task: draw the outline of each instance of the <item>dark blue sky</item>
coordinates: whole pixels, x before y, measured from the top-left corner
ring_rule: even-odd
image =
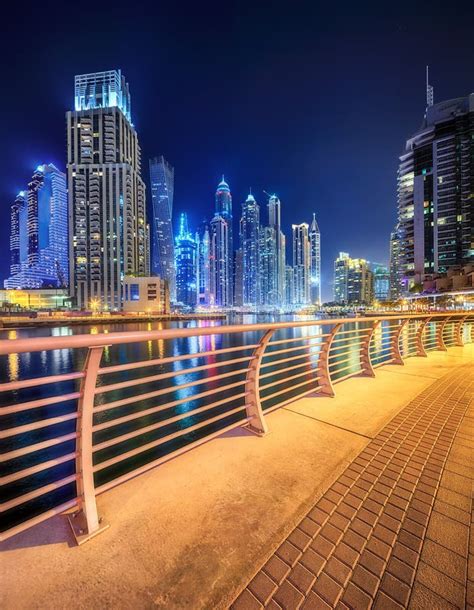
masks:
[[[291,223],[310,222],[314,210],[322,232],[324,299],[331,298],[332,263],[339,249],[376,261],[387,261],[389,233],[395,221],[397,160],[407,136],[420,126],[425,106],[424,66],[429,62],[436,101],[466,95],[474,90],[474,9],[472,4],[423,2],[371,3],[284,2],[255,0],[251,2],[155,2],[149,5],[128,3],[61,4],[35,3],[3,16],[0,43],[2,61],[0,199],[2,218],[0,225],[0,277],[8,275],[9,208],[17,191],[24,188],[35,166],[46,161],[65,169],[65,111],[73,106],[73,74],[121,67],[131,86],[133,119],[142,145],[144,177],[148,184],[148,157],[163,153],[175,167],[175,212],[188,211],[192,225],[213,214],[215,186],[224,172],[234,196],[234,216],[240,216],[240,206],[250,185],[259,203],[266,203],[262,190],[277,191],[282,201],[283,224],[289,238]]]

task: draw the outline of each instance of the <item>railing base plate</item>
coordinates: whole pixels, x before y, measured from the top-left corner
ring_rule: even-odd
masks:
[[[245,426],[245,429],[255,435],[261,437],[265,436],[270,432],[266,431],[263,431],[259,430],[248,424],[248,425]]]
[[[91,533],[87,533],[87,527],[84,512],[80,511],[68,515],[68,520],[75,539],[78,546],[79,546],[96,536],[105,530],[109,528],[109,524],[100,519],[100,521],[98,529]]]

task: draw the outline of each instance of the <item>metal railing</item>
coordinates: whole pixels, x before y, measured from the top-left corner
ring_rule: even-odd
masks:
[[[25,365],[27,376],[0,384],[1,457],[2,513],[2,538],[9,537],[52,516],[76,508],[69,519],[79,544],[107,527],[97,515],[97,495],[228,430],[242,426],[260,436],[269,431],[265,414],[304,396],[320,394],[334,397],[336,383],[357,375],[374,376],[376,368],[386,363],[401,364],[409,356],[426,356],[429,350],[442,350],[473,341],[474,313],[435,313],[266,324],[236,325],[22,339],[0,340],[0,358],[18,358],[20,354],[39,354],[49,373],[47,354],[79,353],[74,370],[30,378],[31,364]],[[141,351],[126,351],[134,346],[146,346],[146,359]]]

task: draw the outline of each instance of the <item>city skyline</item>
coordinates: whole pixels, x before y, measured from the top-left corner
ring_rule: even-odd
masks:
[[[123,12],[98,7],[93,23],[100,35],[91,35],[87,47],[76,45],[70,34],[70,10],[61,15],[46,50],[37,36],[26,38],[17,65],[7,65],[4,78],[16,95],[5,97],[4,131],[7,155],[0,172],[0,200],[7,209],[37,164],[48,160],[64,171],[64,111],[72,107],[71,82],[72,76],[120,66],[131,85],[133,119],[140,137],[144,168],[148,159],[161,152],[176,169],[175,213],[188,211],[190,224],[199,224],[213,197],[216,182],[224,172],[233,185],[235,201],[242,201],[250,184],[258,199],[264,190],[275,190],[283,201],[282,225],[288,236],[292,222],[309,222],[315,210],[324,236],[322,270],[325,287],[324,301],[331,299],[332,262],[341,249],[371,260],[388,261],[387,238],[396,221],[396,170],[406,138],[418,128],[425,104],[424,69],[429,63],[435,101],[466,95],[473,90],[469,36],[463,35],[469,19],[431,7],[429,24],[423,12],[414,8],[408,15],[395,8],[371,13],[345,10],[343,15],[308,4],[292,12],[277,4],[269,11],[257,7],[237,13],[232,7],[191,8],[184,16],[173,6],[152,11],[160,19],[137,17],[134,30]],[[0,260],[8,260],[8,226],[0,227]],[[448,47],[437,44],[447,27],[459,33]],[[45,75],[31,69],[31,58],[49,65]],[[14,47],[13,29],[0,42],[5,51]],[[236,54],[233,48],[244,31],[248,44]],[[228,24],[228,36],[213,36],[223,22]],[[34,15],[15,15],[26,28]],[[271,45],[261,29],[262,22],[274,35]],[[427,33],[421,52],[418,45],[420,27]],[[331,45],[337,31],[341,33],[337,49]],[[112,16],[114,22],[113,35],[105,25]],[[3,279],[9,274],[4,262],[0,270]],[[230,94],[224,98],[217,92],[226,87]],[[337,226],[331,226],[335,217],[341,219]]]

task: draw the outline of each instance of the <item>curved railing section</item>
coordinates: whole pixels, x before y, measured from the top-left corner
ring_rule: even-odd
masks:
[[[69,511],[71,526],[80,544],[108,526],[98,516],[96,496],[232,428],[244,426],[259,436],[268,432],[266,414],[304,396],[321,395],[334,396],[336,384],[352,376],[374,376],[377,368],[387,363],[402,364],[407,357],[426,356],[431,350],[445,350],[474,340],[474,313],[434,313],[266,324],[217,326],[10,340],[0,340],[0,363],[8,363],[11,380],[0,384],[2,518],[1,535],[4,539],[61,512]],[[29,378],[28,370],[44,370],[43,376]]]

